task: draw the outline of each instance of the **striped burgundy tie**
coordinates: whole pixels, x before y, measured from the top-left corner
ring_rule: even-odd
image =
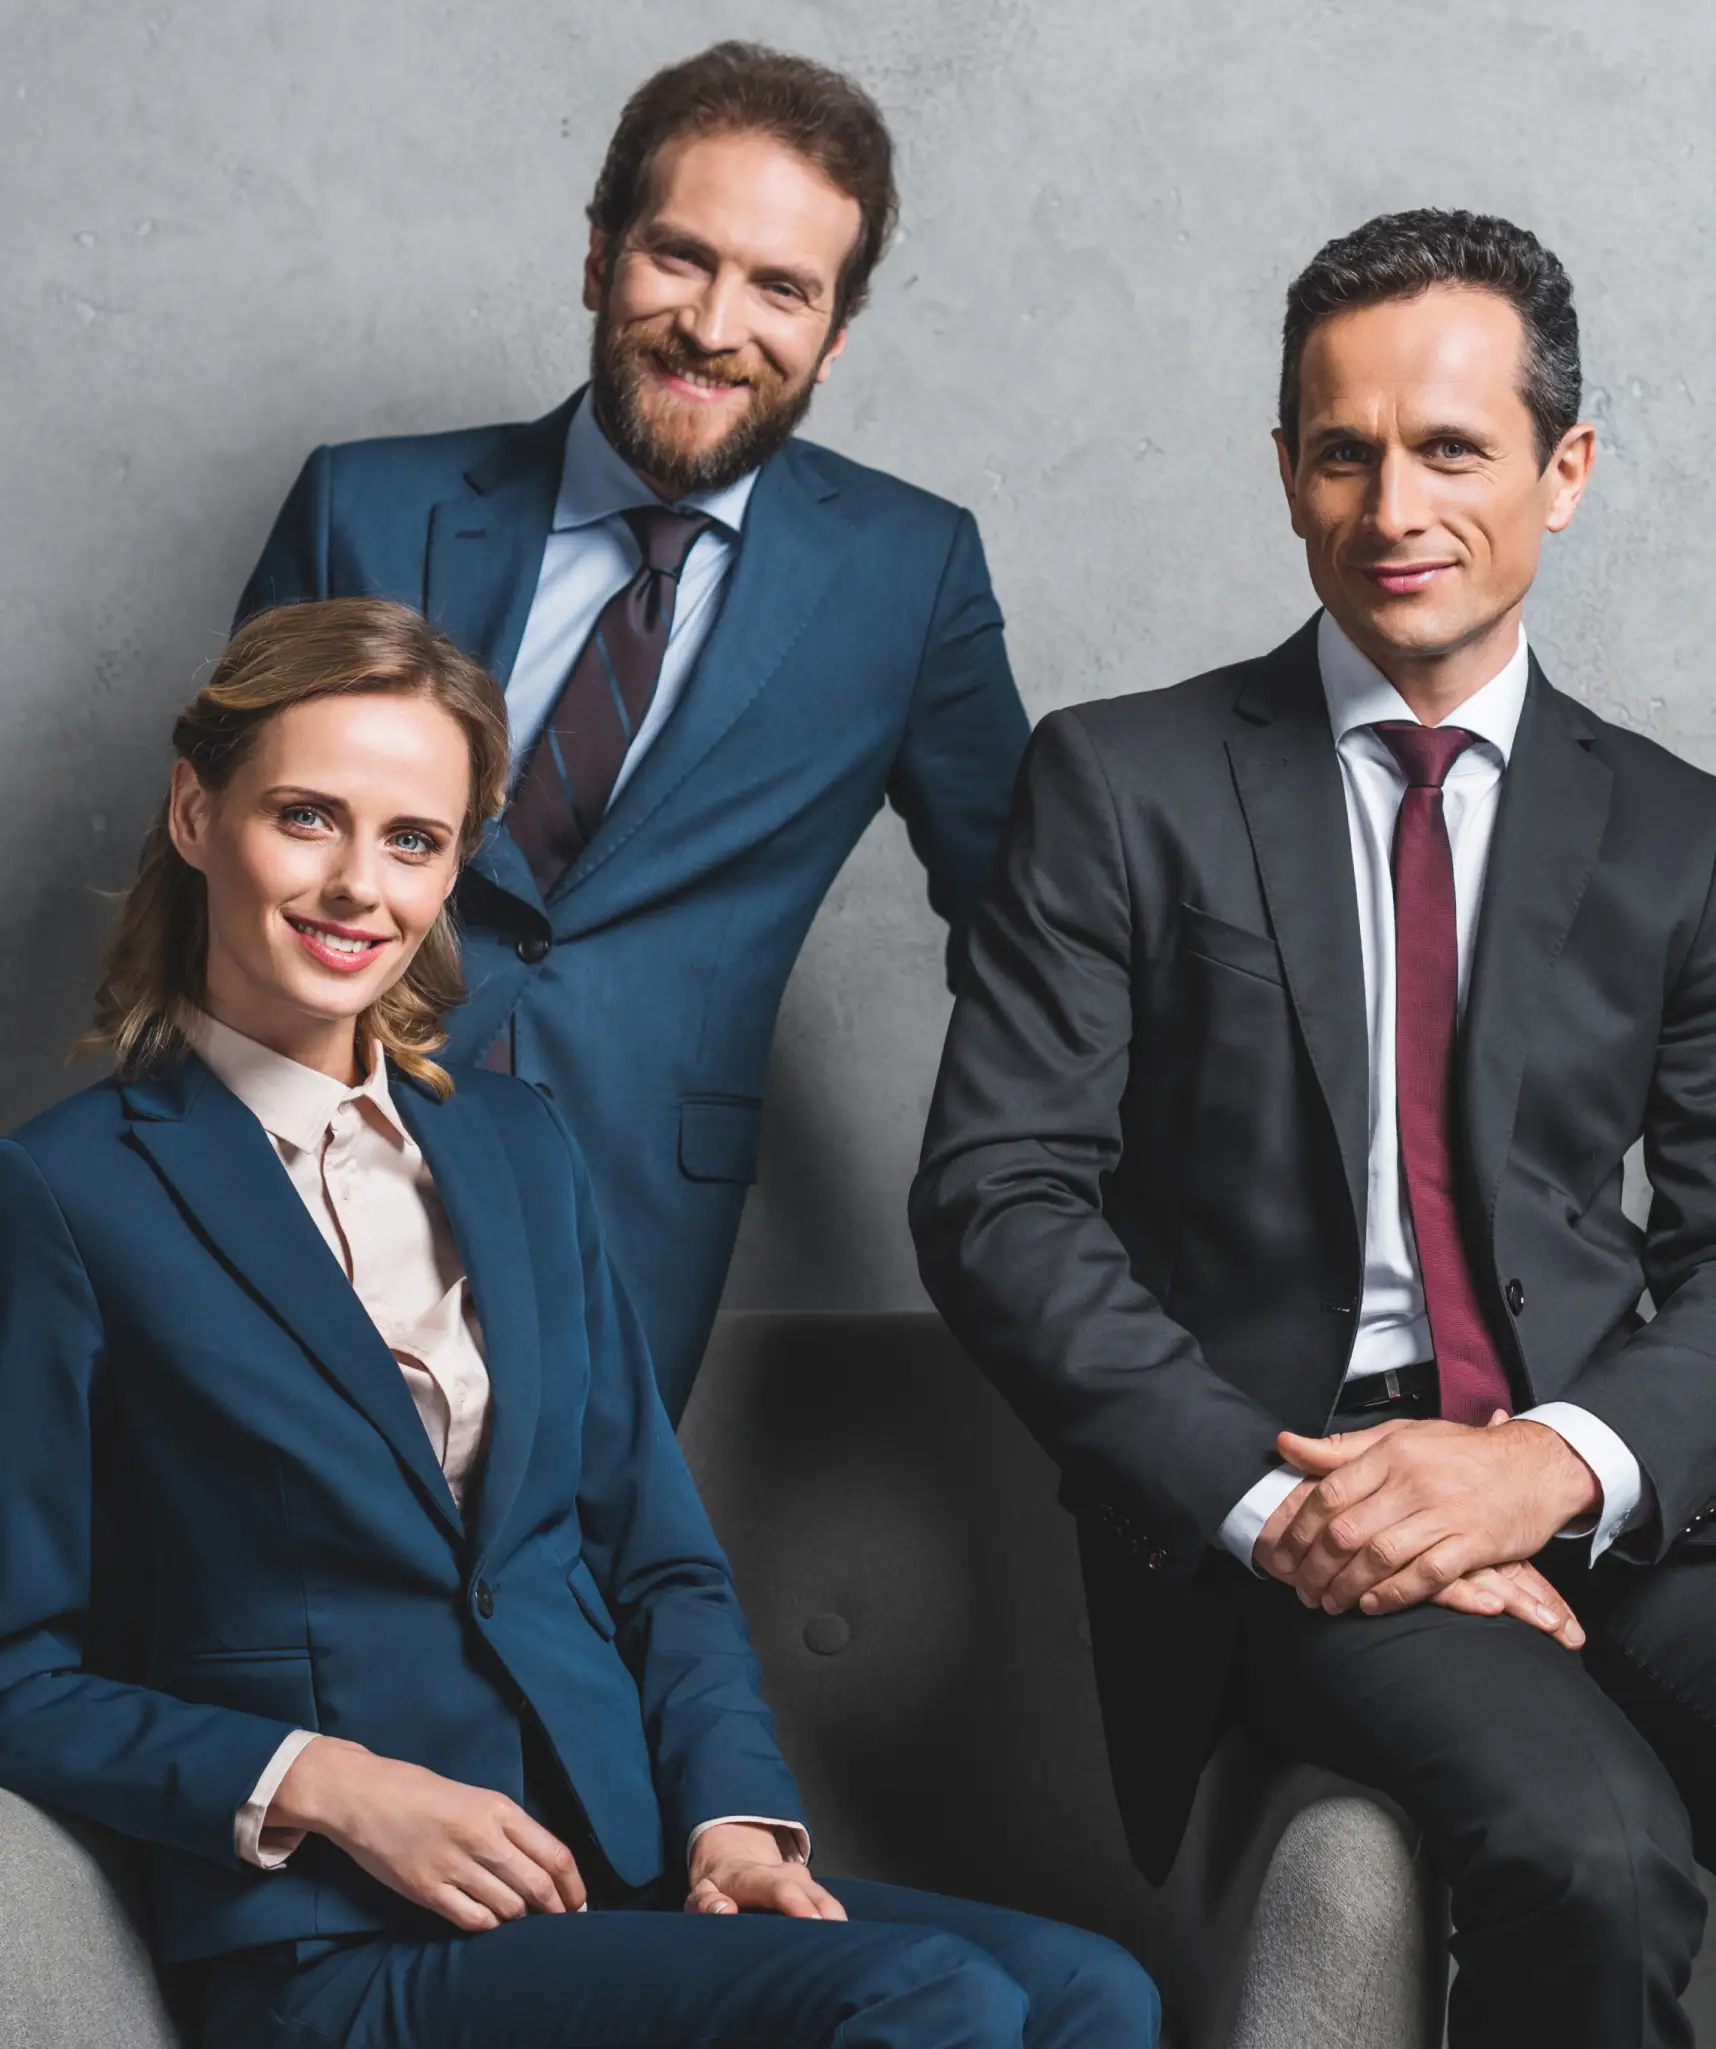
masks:
[[[634,737],[654,697],[670,635],[680,575],[697,537],[713,523],[706,515],[650,506],[624,512],[642,556],[638,572],[604,607],[574,664],[526,765],[505,820],[545,899],[595,834]]]
[[[1460,1227],[1455,1181],[1454,1056],[1458,986],[1458,947],[1452,854],[1444,812],[1443,783],[1453,763],[1478,736],[1462,728],[1387,721],[1372,726],[1403,771],[1407,784],[1398,813],[1392,851],[1396,931],[1396,1073],[1400,1146],[1427,1312],[1438,1369],[1441,1413],[1451,1420],[1482,1426],[1496,1409],[1513,1409],[1507,1375],[1481,1308]]]

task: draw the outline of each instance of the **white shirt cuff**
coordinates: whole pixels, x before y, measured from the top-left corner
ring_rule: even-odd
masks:
[[[1255,1576],[1261,1577],[1253,1557],[1256,1542],[1273,1513],[1305,1476],[1286,1464],[1280,1464],[1253,1485],[1228,1514],[1218,1530],[1217,1541]]]
[[[1645,1520],[1654,1508],[1639,1463],[1618,1434],[1586,1408],[1569,1402],[1551,1402],[1520,1412],[1515,1420],[1529,1420],[1554,1430],[1593,1471],[1602,1493],[1597,1515],[1585,1518],[1558,1533],[1562,1538],[1590,1538],[1592,1564],[1625,1532]]]
[[[790,1863],[809,1864],[811,1856],[811,1839],[804,1825],[775,1818],[750,1815],[729,1815],[712,1818],[697,1825],[692,1831],[688,1844],[688,1858],[703,1834],[714,1827],[733,1824],[744,1824],[770,1828],[774,1830],[784,1858]]]
[[[266,1871],[281,1868],[302,1842],[305,1831],[266,1827],[269,1806],[295,1760],[315,1738],[315,1732],[299,1730],[287,1736],[276,1750],[250,1794],[235,1816],[234,1840],[237,1853],[244,1862]]]

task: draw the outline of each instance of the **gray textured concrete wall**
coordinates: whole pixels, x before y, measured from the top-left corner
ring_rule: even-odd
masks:
[[[1716,431],[1716,12],[1703,0],[1448,0],[1431,14],[1384,0],[1085,0],[657,0],[451,6],[440,0],[4,0],[0,7],[0,650],[0,964],[8,1051],[0,1123],[75,1085],[60,1050],[81,1019],[110,889],[122,885],[164,772],[167,715],[213,650],[278,501],[314,441],[537,413],[581,378],[586,342],[576,291],[583,201],[623,93],[651,67],[723,33],[756,34],[851,67],[878,93],[902,142],[905,229],[813,421],[821,438],[972,505],[981,519],[1030,708],[1161,683],[1274,642],[1310,608],[1268,446],[1278,303],[1288,275],[1325,237],[1384,207],[1431,202],[1501,209],[1539,228],[1575,273],[1603,455],[1592,499],[1552,557],[1531,624],[1554,674],[1593,703],[1716,769],[1710,446]],[[729,1295],[741,1307],[907,1307],[919,1299],[901,1211],[945,1017],[934,932],[902,835],[883,819],[842,875],[793,983],[775,1061],[767,1158]]]

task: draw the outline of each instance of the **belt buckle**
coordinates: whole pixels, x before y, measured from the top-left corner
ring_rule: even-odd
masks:
[[[1366,1377],[1371,1386],[1381,1382],[1381,1392],[1369,1392],[1361,1399],[1344,1405],[1346,1414],[1361,1414],[1378,1407],[1390,1405],[1401,1398],[1401,1387],[1399,1373],[1396,1369],[1387,1369],[1380,1373]]]

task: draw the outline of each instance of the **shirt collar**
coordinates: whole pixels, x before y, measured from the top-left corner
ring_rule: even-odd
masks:
[[[1387,719],[1421,723],[1391,683],[1325,610],[1318,625],[1318,662],[1331,724],[1337,745],[1348,733]],[[1529,678],[1529,647],[1522,625],[1515,650],[1501,670],[1451,714],[1447,723],[1468,730],[1489,743],[1507,766],[1523,709]]]
[[[303,1151],[320,1146],[339,1108],[348,1101],[368,1101],[394,1133],[409,1138],[388,1090],[385,1060],[378,1045],[371,1048],[369,1071],[362,1084],[347,1085],[278,1053],[204,1013],[199,1013],[193,1036],[194,1049],[220,1081],[253,1113],[270,1136]]]
[[[552,521],[552,531],[564,532],[600,522],[635,507],[652,505],[659,502],[609,443],[595,419],[594,407],[587,392],[574,411],[567,430],[559,492]],[[736,535],[741,530],[748,502],[760,471],[754,469],[722,489],[694,491],[674,503],[676,507],[703,512]]]

